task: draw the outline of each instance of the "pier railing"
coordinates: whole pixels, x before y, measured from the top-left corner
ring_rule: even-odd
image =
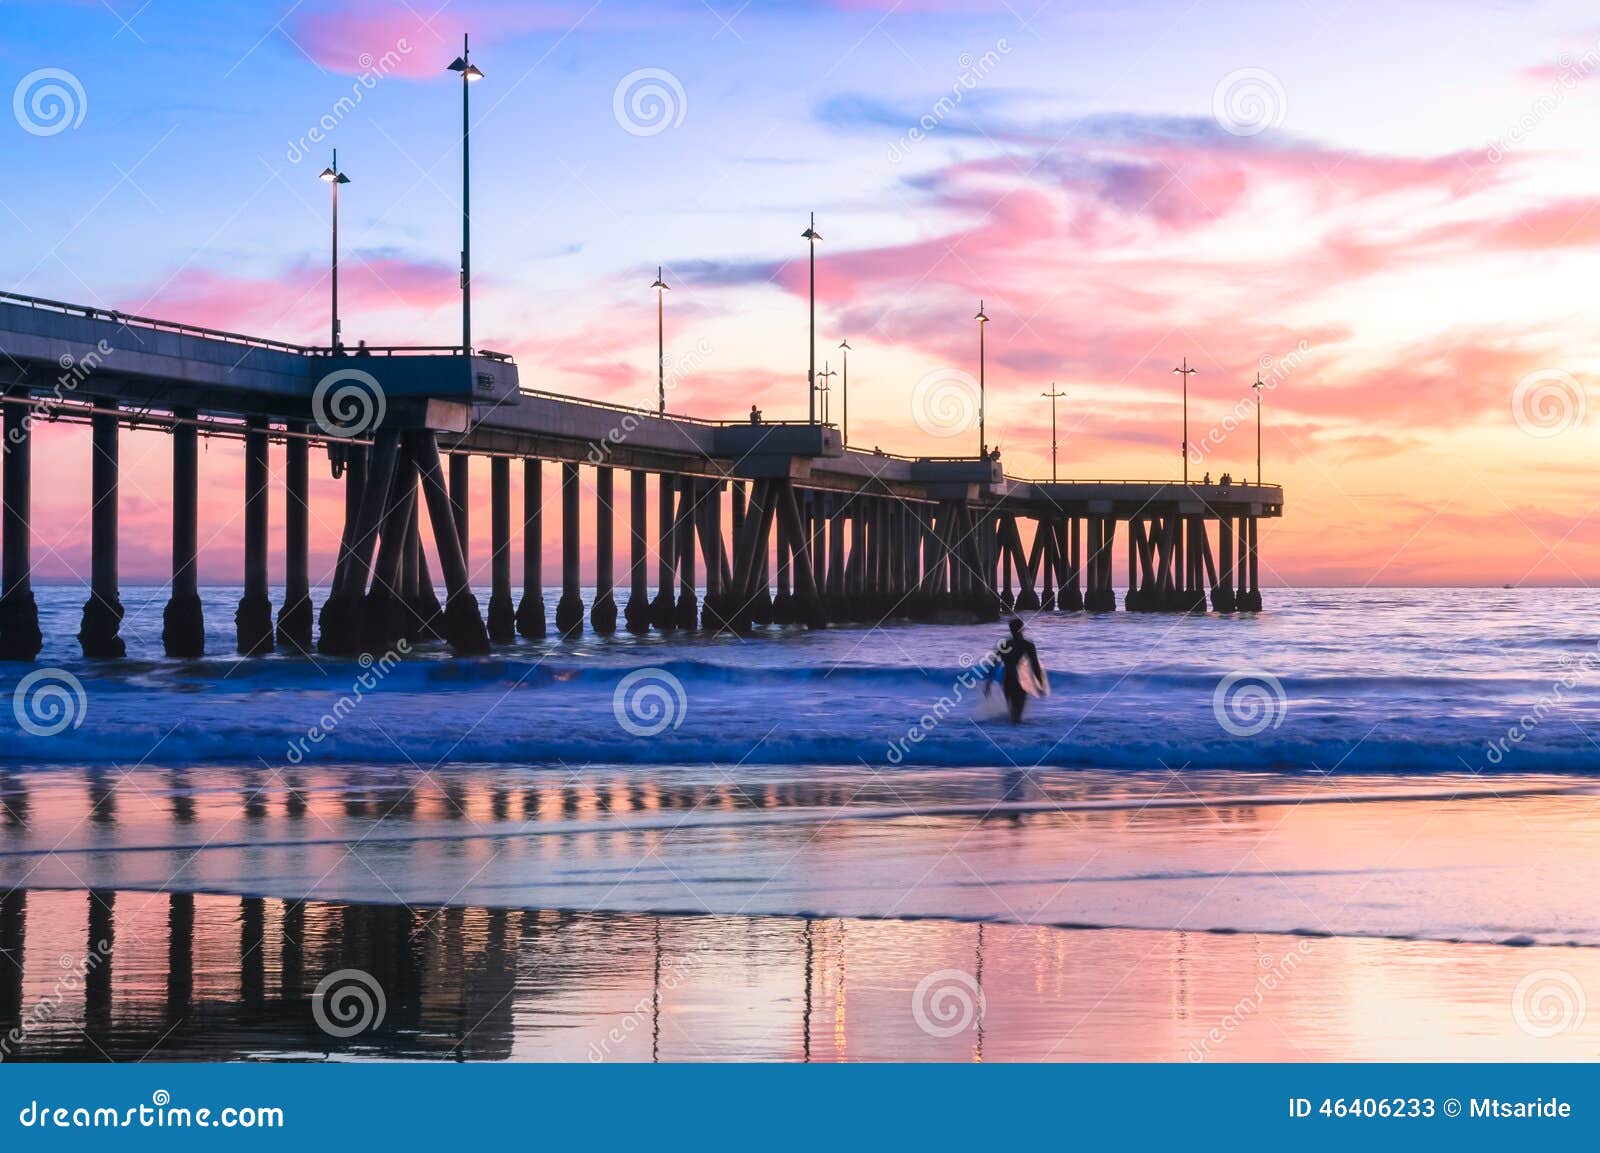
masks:
[[[162,320],[123,312],[0,291],[0,300],[35,309],[152,330],[219,340],[229,343],[293,353],[305,354],[314,351],[302,345],[200,326]]]

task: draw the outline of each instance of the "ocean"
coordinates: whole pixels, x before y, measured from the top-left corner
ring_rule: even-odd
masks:
[[[81,589],[38,589],[46,648],[33,666],[0,666],[1,947],[17,974],[0,985],[0,1024],[50,995],[66,962],[110,935],[117,946],[101,998],[77,988],[20,1055],[289,1056],[563,1059],[1248,1059],[1591,1055],[1568,1019],[1600,972],[1592,845],[1600,827],[1600,679],[1587,590],[1270,589],[1261,615],[1034,614],[1027,624],[1053,686],[1018,727],[974,718],[1001,626],[920,625],[758,630],[754,637],[625,636],[518,644],[466,662],[425,647],[360,662],[283,657],[240,661],[231,652],[235,589],[205,589],[209,657],[180,663],[159,656],[161,590],[126,588],[128,661],[89,664],[75,654]],[[372,978],[390,1010],[382,1024],[347,1038],[317,1027],[318,978],[352,969]]]

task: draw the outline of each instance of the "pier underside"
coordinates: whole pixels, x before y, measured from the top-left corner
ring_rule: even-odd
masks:
[[[92,580],[79,637],[86,657],[122,656],[117,570],[118,442],[124,429],[157,430],[172,441],[172,569],[163,640],[171,657],[202,656],[205,636],[197,587],[201,437],[234,437],[244,442],[244,590],[236,613],[238,653],[294,652],[351,655],[439,639],[464,656],[543,635],[709,629],[746,633],[768,626],[991,619],[1003,612],[1114,612],[1120,586],[1128,612],[1259,612],[1258,522],[1282,515],[1280,487],[1140,481],[1034,482],[1005,477],[997,459],[906,458],[845,449],[833,425],[702,421],[522,390],[509,357],[451,349],[381,349],[354,356],[0,294],[4,455],[0,476],[0,659],[33,660],[42,642],[31,586],[32,437],[39,421],[82,423],[93,442]],[[308,473],[318,455],[344,485],[343,520],[326,602],[311,605]],[[468,484],[470,457],[489,458],[491,558],[487,583],[469,568]],[[544,500],[558,496],[561,591],[551,622],[543,604]],[[273,606],[268,592],[269,508],[284,499],[284,604]],[[617,472],[626,473],[626,589],[617,589]],[[268,454],[283,446],[282,493],[271,490]],[[523,513],[513,533],[513,461],[519,461]],[[520,549],[522,597],[513,601],[512,563]],[[491,585],[486,620],[472,588]]]

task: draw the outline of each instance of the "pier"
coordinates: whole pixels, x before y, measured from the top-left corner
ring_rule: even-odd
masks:
[[[121,657],[117,556],[118,444],[123,429],[161,430],[172,442],[171,588],[162,637],[168,656],[193,659],[205,651],[196,570],[199,535],[199,437],[234,437],[245,444],[245,548],[235,632],[241,656],[280,651],[346,656],[382,650],[399,640],[443,640],[461,656],[543,636],[721,630],[744,634],[767,626],[989,620],[1003,612],[1111,612],[1146,612],[1259,611],[1258,521],[1283,515],[1282,488],[1263,484],[1190,484],[1169,480],[1035,480],[1006,476],[997,457],[917,458],[848,448],[831,423],[720,421],[590,401],[522,387],[511,356],[464,347],[311,347],[0,292],[0,392],[4,459],[0,475],[0,659],[34,660],[43,644],[31,583],[32,431],[39,421],[83,423],[93,443],[92,581],[79,635],[85,657]],[[344,483],[344,518],[326,602],[311,604],[308,474],[314,449]],[[484,613],[468,571],[468,459],[490,458],[491,594]],[[559,493],[561,594],[551,621],[542,602],[544,498]],[[271,605],[267,575],[269,505],[285,501],[285,604]],[[631,499],[618,558],[615,495],[620,471]],[[272,491],[268,461],[272,444],[284,447],[283,490]],[[585,605],[580,575],[586,550],[595,567],[595,596]],[[519,470],[524,515],[513,533],[510,485]],[[580,533],[585,499],[594,502],[594,540]],[[511,574],[519,550],[523,596],[513,604]],[[433,554],[422,548],[421,518],[431,526]]]

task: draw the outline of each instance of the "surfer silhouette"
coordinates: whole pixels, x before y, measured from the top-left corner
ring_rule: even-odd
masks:
[[[997,645],[996,654],[1001,661],[1002,687],[1011,722],[1016,725],[1021,723],[1028,695],[1042,696],[1048,693],[1048,682],[1034,644],[1023,636],[1023,620],[1013,617],[1010,622],[1010,635]]]

